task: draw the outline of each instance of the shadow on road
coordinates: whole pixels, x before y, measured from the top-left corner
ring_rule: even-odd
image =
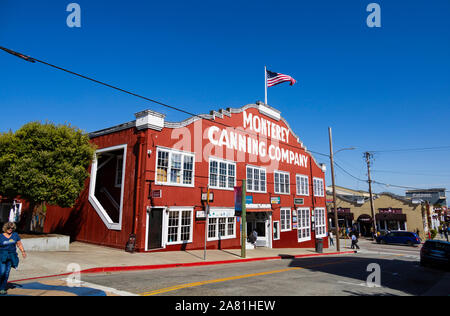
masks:
[[[403,292],[412,295],[422,295],[428,291],[440,281],[445,276],[446,271],[437,269],[425,268],[420,266],[418,261],[410,261],[398,259],[393,259],[354,257],[318,257],[309,259],[305,258],[293,259],[289,266],[335,275],[340,277],[353,279],[352,283],[356,284],[354,290],[347,293],[354,295],[366,295],[357,290],[359,284],[365,284],[369,276],[376,271],[372,268],[368,269],[369,265],[376,264],[379,266],[381,286],[387,288]],[[450,295],[450,283],[444,287],[442,295]],[[373,281],[372,277],[369,281]]]

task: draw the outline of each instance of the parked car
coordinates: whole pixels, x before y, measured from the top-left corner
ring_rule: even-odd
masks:
[[[380,236],[376,238],[377,243],[388,244],[403,244],[411,246],[417,245],[421,243],[421,239],[420,238],[417,234],[412,232],[398,231],[392,231],[387,234],[383,236]]]
[[[435,240],[427,240],[424,244],[421,250],[420,257],[420,265],[425,266],[431,264],[441,265],[445,267],[450,268],[450,243],[445,241]]]

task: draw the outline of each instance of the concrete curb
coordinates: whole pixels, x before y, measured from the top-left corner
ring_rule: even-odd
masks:
[[[340,252],[326,253],[295,255],[286,255],[269,257],[251,258],[231,260],[227,260],[215,261],[182,263],[162,264],[150,265],[111,267],[101,267],[86,269],[79,272],[81,274],[91,274],[111,272],[120,272],[139,271],[174,268],[188,267],[203,266],[223,264],[242,263],[247,262],[271,260],[276,260],[293,259],[310,257],[327,256],[332,255],[353,254],[358,253],[355,251],[344,251]],[[28,281],[32,280],[65,276],[72,275],[74,272],[60,274],[43,276],[9,281],[9,283]]]

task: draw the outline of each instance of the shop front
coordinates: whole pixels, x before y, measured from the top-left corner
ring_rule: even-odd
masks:
[[[373,235],[371,234],[372,228],[372,222],[373,224],[372,217],[369,215],[367,214],[363,214],[359,216],[357,220],[358,230],[363,237],[370,237]]]
[[[342,208],[338,207],[337,209],[338,213],[338,218],[339,226],[341,230],[345,231],[346,228],[352,228],[353,224],[354,216],[354,214],[352,213],[350,208]],[[331,212],[327,216],[331,219],[332,227],[335,227],[335,222],[334,224],[335,219],[334,214],[334,208],[331,208]]]
[[[375,215],[376,220],[377,224],[377,230],[381,232],[396,231],[407,231],[407,215],[402,213],[402,209],[398,208],[399,209],[389,208],[384,209],[378,209],[379,213]]]

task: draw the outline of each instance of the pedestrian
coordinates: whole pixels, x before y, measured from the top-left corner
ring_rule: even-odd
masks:
[[[447,242],[449,241],[450,227],[450,226],[446,227],[443,228],[444,234],[445,237]]]
[[[334,243],[333,234],[330,230],[329,234],[330,244],[330,246],[334,246]]]
[[[255,249],[256,247],[256,243],[258,234],[257,234],[256,230],[253,230],[250,234],[248,238],[249,242],[254,246]]]
[[[7,284],[11,268],[18,268],[19,260],[16,247],[18,247],[20,250],[24,259],[26,258],[26,253],[23,247],[21,240],[19,236],[15,231],[16,230],[16,226],[13,222],[9,222],[3,225],[3,232],[0,236],[0,295],[7,295]]]
[[[357,243],[358,243],[358,240],[356,234],[352,234],[352,238],[351,236],[352,240],[351,249],[355,249],[355,246],[357,249],[361,249],[360,248]]]

